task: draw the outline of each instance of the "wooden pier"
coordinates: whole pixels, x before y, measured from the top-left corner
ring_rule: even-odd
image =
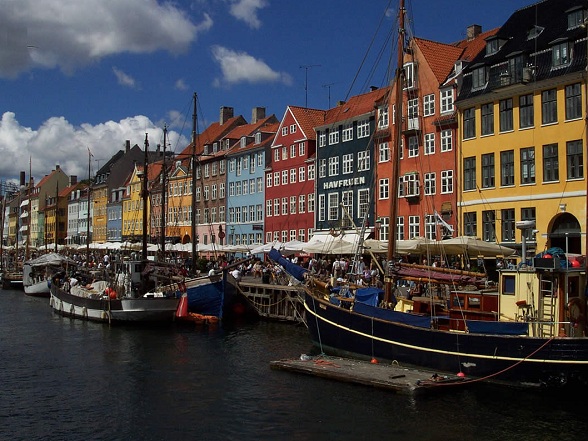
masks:
[[[298,323],[305,323],[304,304],[300,289],[293,286],[281,285],[266,283],[262,283],[260,279],[256,279],[252,277],[245,277],[237,284],[235,284],[236,288],[247,298],[251,306],[255,308],[261,318]]]
[[[324,356],[326,355],[314,357],[303,355],[298,359],[271,361],[269,366],[273,369],[284,370],[331,379],[339,381],[364,385],[388,390],[400,394],[406,394],[410,395],[427,391],[449,390],[463,387],[470,382],[461,377],[450,375],[439,375],[433,372],[404,367],[393,364],[383,364],[345,358]]]

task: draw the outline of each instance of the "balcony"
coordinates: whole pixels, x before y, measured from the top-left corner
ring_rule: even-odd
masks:
[[[404,118],[403,121],[403,134],[414,134],[420,130],[420,122],[418,117],[413,117],[415,118]]]

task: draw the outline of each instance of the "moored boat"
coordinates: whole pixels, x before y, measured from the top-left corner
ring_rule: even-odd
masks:
[[[48,253],[37,258],[26,261],[23,265],[23,285],[25,294],[33,296],[44,297],[49,297],[51,280],[57,273],[68,270],[68,267],[75,267],[76,263],[70,259],[57,253]]]

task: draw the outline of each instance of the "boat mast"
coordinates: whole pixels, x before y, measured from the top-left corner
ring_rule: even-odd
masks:
[[[89,262],[90,251],[89,253],[90,246],[90,217],[91,189],[91,159],[92,155],[90,149],[88,148],[89,159],[88,160],[88,175],[87,198],[87,212],[86,221],[87,225],[86,232],[86,259],[87,265]]]
[[[54,246],[54,250],[56,254],[58,250],[58,245],[59,223],[59,215],[58,211],[59,209],[58,202],[59,204],[59,181],[57,181],[56,184],[55,206],[55,225]]]
[[[404,21],[405,13],[404,0],[400,0],[399,11],[399,23],[397,53],[397,64],[394,82],[395,84],[395,127],[394,140],[391,153],[392,163],[392,172],[390,188],[391,199],[388,242],[385,293],[385,302],[389,303],[392,298],[392,291],[393,287],[389,272],[396,253],[397,224],[398,206],[398,188],[399,184],[401,137],[402,135],[402,109],[403,87],[404,74],[403,61],[405,38],[405,25]]]
[[[27,236],[25,252],[25,261],[29,260],[29,252],[31,228],[31,208],[32,186],[32,175],[31,156],[29,159],[29,175],[28,198],[28,221]]]
[[[166,194],[167,190],[166,183],[166,155],[167,133],[167,126],[168,125],[164,124],[163,135],[163,158],[162,162],[161,183],[161,215],[160,238],[160,250],[161,260],[165,262],[165,245],[166,215]]]
[[[146,133],[144,144],[144,166],[142,186],[142,193],[141,193],[143,205],[142,222],[142,260],[145,261],[147,260],[147,212],[148,190],[148,149],[149,145],[148,138],[148,134]]]
[[[193,99],[194,104],[193,117],[192,140],[192,159],[191,157],[192,175],[191,177],[192,181],[192,219],[191,223],[192,263],[192,275],[196,277],[197,261],[197,249],[196,226],[196,215],[197,211],[196,206],[196,187],[197,183],[196,166],[196,154],[197,120],[197,94],[194,92]]]

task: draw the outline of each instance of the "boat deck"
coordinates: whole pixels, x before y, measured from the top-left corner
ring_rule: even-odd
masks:
[[[400,394],[410,395],[426,391],[455,389],[464,387],[467,382],[464,378],[453,375],[438,375],[431,371],[420,370],[392,364],[371,363],[366,361],[321,355],[314,357],[303,355],[298,359],[291,359],[274,361],[270,361],[270,368],[278,370],[285,370],[345,382],[359,384],[388,390]]]

